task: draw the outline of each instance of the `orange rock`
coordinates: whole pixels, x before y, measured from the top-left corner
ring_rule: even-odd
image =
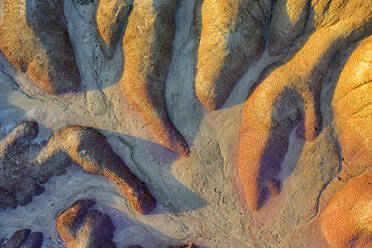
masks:
[[[351,179],[335,197],[331,201],[321,216],[321,228],[325,237],[332,247],[343,248],[353,247],[358,248],[367,248],[372,247],[372,171],[370,168],[368,171],[357,177]]]
[[[70,126],[59,131],[50,137],[47,145],[43,150],[38,160],[42,161],[54,156],[62,151],[69,155],[73,161],[83,168],[87,172],[104,176],[118,185],[127,196],[133,208],[141,214],[148,214],[153,210],[156,204],[156,200],[151,195],[146,185],[135,176],[116,153],[112,149],[106,140],[105,137],[93,128],[77,126]]]
[[[213,110],[220,108],[225,102],[249,63],[260,56],[264,49],[264,26],[266,18],[267,5],[262,5],[257,1],[240,0],[226,1],[204,0],[201,9],[201,33],[200,42],[198,50],[197,72],[195,80],[195,92],[198,99],[206,109]]]
[[[120,84],[122,89],[130,104],[139,114],[156,138],[159,140],[160,144],[171,150],[178,152],[182,156],[186,156],[189,151],[188,146],[184,138],[174,126],[168,116],[165,99],[165,85],[171,54],[172,45],[174,33],[174,13],[176,9],[178,1],[168,0],[152,1],[136,1],[128,22],[123,41],[123,49],[125,58],[124,71]]]
[[[31,1],[29,0],[5,0],[1,2],[2,19],[0,26],[0,48],[3,53],[10,63],[22,72],[26,72],[34,82],[34,84],[45,92],[51,94],[61,94],[78,90],[80,86],[80,76],[75,61],[73,52],[66,27],[63,23],[63,1],[57,1],[53,4],[46,0]]]
[[[363,40],[353,52],[343,68],[336,86],[332,103],[334,114],[334,121],[337,133],[342,147],[343,167],[343,171],[344,175],[349,174],[359,173],[364,170],[365,166],[372,164],[372,97],[372,36]]]
[[[75,202],[67,209],[57,216],[56,227],[62,241],[66,243],[66,248],[87,247],[97,247],[114,248],[115,244],[111,241],[113,237],[114,227],[109,216],[97,210],[88,210],[96,204],[94,200],[83,199],[85,200],[79,200]]]
[[[320,91],[323,79],[335,54],[353,40],[369,32],[372,28],[372,3],[363,2],[363,4],[355,0],[341,7],[342,21],[321,27],[310,36],[304,46],[294,56],[289,62],[273,71],[255,90],[245,103],[240,134],[240,142],[238,156],[238,171],[241,182],[245,190],[248,207],[253,210],[257,210],[263,205],[268,193],[268,183],[278,176],[280,169],[280,165],[283,160],[288,148],[288,136],[292,129],[299,123],[298,134],[308,141],[313,140],[321,130],[321,116],[319,102]],[[358,18],[354,18],[355,13],[361,14]]]
[[[102,50],[106,58],[111,59],[113,55],[114,49],[120,37],[121,32],[124,25],[126,25],[129,15],[133,6],[133,0],[114,0],[116,1],[108,0],[100,0],[97,7],[95,19],[97,27],[98,34],[100,38],[99,41]]]

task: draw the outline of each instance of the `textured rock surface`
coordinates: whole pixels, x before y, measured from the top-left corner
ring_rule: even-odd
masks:
[[[115,47],[120,37],[123,26],[127,24],[128,18],[133,6],[133,0],[117,0],[113,1],[109,0],[102,0],[98,2],[95,19],[98,31],[99,34],[102,40],[100,40],[100,45],[103,52],[107,58],[111,59],[113,55]]]
[[[27,72],[34,84],[45,92],[51,94],[61,94],[78,90],[80,85],[80,78],[77,66],[76,66],[72,47],[70,43],[68,33],[63,18],[63,1],[57,1],[53,2],[46,0],[39,0],[35,1],[27,0],[5,0],[1,2],[1,8],[2,16],[0,26],[0,49],[11,64],[21,72]]]
[[[342,248],[351,247],[365,248],[371,246],[372,242],[372,188],[371,184],[372,180],[372,170],[370,169],[358,177],[353,178],[344,186],[342,190],[335,195],[321,216],[322,230],[327,240],[332,247],[338,247]]]
[[[43,234],[40,232],[32,232],[32,234],[30,229],[23,229],[17,231],[11,236],[9,240],[4,243],[1,247],[6,248],[41,248],[43,241]]]
[[[372,165],[372,128],[370,124],[372,123],[372,72],[372,35],[360,42],[355,50],[347,61],[344,68],[341,73],[335,89],[332,105],[334,112],[335,125],[342,148],[343,166],[343,172],[341,176],[345,181],[351,176],[358,175],[368,167]]]
[[[45,189],[40,185],[47,181],[53,175],[60,175],[64,173],[64,167],[68,166],[68,161],[58,155],[53,162],[45,160],[42,166],[35,166],[32,160],[37,155],[40,150],[38,145],[32,144],[33,139],[38,135],[38,125],[34,122],[29,121],[20,123],[12,130],[8,133],[0,143],[0,163],[1,167],[0,182],[0,207],[5,208],[10,207],[14,208],[18,205],[25,205],[31,202],[33,195],[39,195],[43,193]]]
[[[57,218],[56,222],[57,230],[61,238],[66,244],[67,248],[92,248],[96,247],[109,248],[114,248],[115,244],[111,241],[113,237],[114,227],[109,216],[97,210],[89,209],[95,205],[95,201],[91,200],[79,200],[74,203],[67,209],[62,212]]]
[[[270,26],[270,54],[277,55],[285,51],[292,42],[301,35],[303,31],[308,17],[310,0],[280,0],[275,3],[271,19]]]
[[[274,184],[280,171],[280,167],[288,148],[288,137],[293,128],[299,124],[297,130],[299,136],[309,141],[313,140],[321,130],[321,116],[319,99],[323,81],[333,58],[339,50],[344,48],[347,43],[371,32],[372,28],[372,11],[365,11],[372,8],[371,2],[365,2],[365,5],[360,5],[354,1],[350,1],[339,9],[337,14],[341,15],[342,21],[334,22],[327,26],[327,19],[323,20],[325,27],[321,27],[309,36],[303,47],[285,64],[274,70],[256,89],[246,102],[243,114],[242,126],[240,132],[240,143],[238,163],[240,179],[246,192],[246,201],[250,209],[259,210],[267,196],[267,188],[270,184]],[[361,13],[359,17],[355,19],[355,13]],[[330,12],[332,8],[335,3],[330,3]]]
[[[1,148],[0,197],[0,240],[6,241],[15,231],[26,227],[44,233],[43,247],[65,248],[56,228],[56,217],[79,199],[96,199],[94,209],[109,216],[115,229],[111,240],[119,247],[167,248],[185,246],[234,248],[365,247],[371,246],[369,217],[371,149],[370,134],[370,71],[371,1],[344,0],[274,1],[145,0],[119,1],[65,0],[55,16],[68,35],[81,78],[79,92],[57,96],[45,94],[32,85],[32,80],[25,73],[15,70],[11,60],[5,53],[0,54],[0,131]],[[140,214],[126,185],[128,175],[133,175],[146,185],[157,204],[149,215]],[[55,25],[41,26],[48,41],[52,43]],[[21,10],[10,15],[0,9],[1,27],[5,18],[23,16],[25,12]],[[33,4],[32,15],[47,20],[44,9]],[[21,125],[29,120],[38,123],[38,132],[33,134],[31,121],[29,128]],[[52,10],[55,0],[26,2],[49,3]],[[65,58],[63,50],[56,46],[59,58]],[[33,41],[26,32],[19,40]],[[18,54],[32,52],[23,48]],[[72,162],[82,166],[67,166]]]
[[[224,104],[234,87],[246,68],[247,64],[260,56],[264,49],[264,31],[266,20],[266,14],[268,10],[258,1],[240,0],[226,1],[204,0],[201,7],[201,30],[197,61],[197,73],[195,79],[195,92],[197,97],[204,107],[210,110],[214,110],[219,108]]]
[[[5,138],[0,144],[1,153],[4,154],[1,158],[2,166],[2,171],[0,183],[0,206],[3,208],[12,207],[16,207],[17,204],[26,205],[32,200],[32,196],[43,193],[44,189],[40,184],[45,182],[53,175],[60,175],[64,173],[64,168],[69,165],[68,157],[86,171],[93,174],[103,175],[118,185],[127,196],[135,210],[142,214],[147,214],[151,212],[156,205],[156,201],[151,195],[146,185],[135,176],[128,168],[107,142],[104,136],[92,128],[74,126],[62,129],[51,136],[45,145],[38,145],[31,146],[31,142],[37,135],[38,127],[36,123],[32,122],[24,122],[15,127]]]
[[[126,194],[135,210],[142,214],[148,214],[153,210],[156,204],[156,200],[151,195],[146,185],[135,176],[128,168],[107,142],[104,136],[92,128],[77,126],[72,126],[62,129],[51,136],[46,146],[40,154],[37,160],[44,161],[55,156],[61,151],[67,154],[74,162],[80,166],[87,172],[94,174],[103,175],[120,187],[122,191]]]
[[[123,40],[123,51],[125,55],[125,59],[123,76],[120,83],[123,91],[129,102],[138,113],[154,134],[158,139],[160,144],[171,150],[178,152],[182,156],[188,155],[188,147],[184,138],[174,126],[171,121],[168,115],[165,99],[165,84],[169,65],[174,34],[174,13],[176,9],[178,1],[169,0],[153,1],[145,0],[147,1],[135,1],[133,10],[130,16]]]

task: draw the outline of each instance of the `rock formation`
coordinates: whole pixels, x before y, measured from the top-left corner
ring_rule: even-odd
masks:
[[[369,168],[372,163],[371,115],[372,89],[370,84],[372,79],[371,73],[372,69],[372,62],[371,58],[372,50],[372,35],[358,43],[356,48],[349,57],[341,73],[336,86],[332,102],[332,106],[334,113],[335,128],[342,148],[342,155],[343,167],[339,176],[340,180],[347,182],[333,198],[324,211],[321,216],[321,227],[324,235],[329,244],[333,247],[357,247],[359,248],[370,247],[372,243],[372,207],[371,203],[372,195],[372,170]]]
[[[309,12],[309,6],[310,0],[280,0],[275,3],[271,19],[269,30],[269,37],[270,35],[269,45],[270,53],[273,55],[277,55],[286,51],[289,45],[297,38],[303,33],[308,16]]]
[[[123,40],[123,50],[125,59],[123,75],[120,84],[125,95],[131,105],[149,127],[154,136],[158,139],[160,144],[169,149],[177,152],[182,156],[186,156],[190,150],[184,138],[174,126],[171,121],[167,112],[165,97],[165,86],[171,54],[172,44],[174,33],[174,13],[176,9],[178,1],[170,0],[161,0],[159,1],[147,0],[145,1],[135,1],[134,6],[128,21]]]
[[[371,247],[372,241],[372,189],[371,185],[372,179],[372,169],[370,169],[361,175],[351,179],[335,196],[328,205],[321,217],[321,228],[328,242],[332,247],[343,248],[351,247],[364,248]]]
[[[157,0],[0,0],[0,198],[0,247],[116,247],[126,248],[191,247],[218,247],[228,248],[261,247],[293,248],[304,247],[344,248],[348,247],[365,248],[372,246],[372,187],[372,87],[372,0]],[[107,178],[117,191],[105,183]],[[67,168],[71,163],[82,168]],[[26,227],[41,231],[32,233]]]
[[[156,201],[151,195],[146,185],[135,176],[116,153],[112,149],[106,140],[105,137],[93,128],[77,126],[72,126],[60,130],[50,137],[48,143],[36,160],[43,161],[53,157],[61,151],[65,153],[77,164],[83,168],[86,172],[105,176],[119,186],[127,196],[131,204],[135,210],[142,214],[147,214],[151,212],[156,205]]]
[[[62,212],[57,218],[56,222],[57,230],[62,241],[66,243],[67,248],[93,248],[97,247],[106,248],[115,248],[115,244],[111,241],[113,237],[113,233],[115,229],[114,225],[113,225],[109,216],[97,210],[91,209],[95,204],[94,200],[83,199],[85,200],[79,200],[75,202],[67,209]]]
[[[40,232],[32,232],[32,234],[30,229],[23,229],[15,232],[10,238],[2,247],[7,248],[40,248],[43,242],[43,234]]]
[[[98,31],[100,45],[103,52],[107,59],[111,59],[113,55],[115,47],[120,37],[123,26],[126,26],[128,18],[133,6],[133,0],[117,0],[113,1],[109,0],[100,0],[97,7],[95,19]]]
[[[49,160],[44,162],[44,167],[39,167],[33,166],[32,160],[38,153],[40,151],[38,145],[32,144],[33,139],[38,135],[38,126],[35,122],[27,121],[19,124],[12,130],[8,133],[0,143],[0,166],[1,170],[0,179],[0,208],[5,208],[10,207],[14,208],[18,205],[25,205],[32,201],[32,195],[38,195],[43,193],[44,189],[41,185],[47,181],[53,175],[60,175],[64,173],[64,169],[68,164],[68,160],[59,156],[56,156],[53,162]]]
[[[346,180],[351,176],[359,174],[372,164],[372,104],[372,73],[371,75],[372,67],[372,35],[360,42],[347,61],[341,73],[336,86],[332,102],[332,107],[334,114],[334,119],[336,131],[342,148],[343,168],[342,178]]]
[[[372,2],[349,1],[347,4],[340,6],[333,2],[329,5],[329,11],[333,18],[323,19],[321,23],[315,23],[316,30],[310,35],[302,48],[285,64],[276,69],[259,85],[248,99],[243,110],[243,118],[240,133],[240,140],[238,160],[239,176],[244,188],[248,207],[253,210],[258,210],[268,195],[266,187],[276,181],[280,171],[280,167],[288,148],[288,142],[289,134],[298,123],[297,134],[307,141],[313,140],[321,130],[321,117],[319,99],[323,79],[335,54],[347,44],[353,40],[358,39],[372,30],[372,10]]]
[[[201,32],[200,43],[198,48],[197,65],[197,73],[195,79],[195,92],[198,99],[206,109],[213,110],[220,108],[224,103],[249,63],[260,56],[264,49],[264,30],[268,11],[270,8],[270,1],[258,1],[240,0],[226,1],[204,0],[201,9]]]
[[[135,176],[128,168],[107,142],[104,136],[92,128],[73,126],[62,129],[51,136],[47,144],[43,145],[31,145],[32,139],[36,137],[38,128],[37,124],[33,122],[25,122],[20,124],[10,132],[0,144],[0,149],[2,156],[0,157],[3,170],[0,180],[0,207],[4,208],[11,207],[16,207],[17,204],[25,205],[31,201],[33,195],[37,195],[43,193],[44,189],[40,185],[46,182],[51,176],[64,174],[64,170],[69,164],[69,157],[77,164],[83,168],[86,172],[105,176],[119,186],[127,196],[135,210],[142,214],[147,214],[152,211],[156,204],[156,200],[152,197],[146,185]]]
[[[38,0],[34,1],[28,0],[5,0],[1,2],[1,8],[2,16],[0,26],[0,49],[9,62],[19,71],[28,74],[35,85],[48,94],[61,94],[78,90],[80,86],[80,78],[78,69],[75,62],[73,50],[70,42],[66,26],[63,17],[63,1],[58,1]]]

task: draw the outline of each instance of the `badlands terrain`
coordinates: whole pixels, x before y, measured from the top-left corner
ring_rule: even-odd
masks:
[[[0,0],[0,248],[175,248],[179,247],[234,248],[372,248],[372,0]]]

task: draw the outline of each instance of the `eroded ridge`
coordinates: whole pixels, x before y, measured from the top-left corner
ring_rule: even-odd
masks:
[[[105,176],[119,186],[127,196],[133,208],[140,214],[148,214],[153,210],[156,204],[156,200],[151,195],[146,185],[135,176],[121,159],[112,149],[105,137],[93,128],[78,126],[71,126],[58,131],[51,136],[46,146],[41,152],[36,160],[40,163],[62,152],[66,154],[77,164],[83,168],[86,172]]]
[[[123,27],[127,24],[128,18],[133,6],[133,0],[100,0],[97,4],[97,9],[95,15],[95,19],[98,31],[99,38],[99,43],[104,54],[106,58],[111,59],[113,55],[115,47],[120,37],[121,32]]]
[[[247,206],[253,210],[258,210],[263,204],[268,195],[268,187],[273,184],[277,185],[281,165],[288,148],[288,140],[290,132],[297,126],[297,135],[307,141],[313,140],[321,130],[321,116],[319,102],[320,93],[323,79],[336,53],[352,41],[358,39],[372,31],[372,2],[362,2],[356,1],[349,1],[344,5],[338,5],[334,2],[330,2],[327,16],[319,19],[317,15],[321,8],[322,2],[312,4],[315,12],[311,14],[314,21],[308,29],[312,31],[303,47],[296,53],[290,61],[276,69],[259,85],[245,103],[240,134],[240,139],[238,159],[238,173],[245,191]]]
[[[186,156],[190,150],[184,138],[174,126],[171,121],[167,112],[165,97],[165,86],[171,54],[172,45],[174,34],[174,16],[178,1],[172,0],[162,0],[158,1],[148,0],[143,1],[135,1],[125,32],[123,40],[123,48],[125,59],[123,76],[120,82],[121,87],[131,106],[136,110],[147,125],[160,144],[171,150],[178,152],[182,156]]]
[[[156,201],[151,195],[146,185],[135,176],[116,153],[112,149],[105,137],[93,128],[77,126],[71,126],[60,130],[54,133],[46,143],[37,144],[33,144],[33,140],[37,135],[38,131],[38,127],[37,123],[30,121],[19,123],[0,143],[0,168],[2,172],[0,178],[0,208],[15,207],[18,205],[25,205],[32,201],[32,196],[41,194],[45,191],[41,185],[47,182],[49,178],[55,175],[61,175],[65,173],[65,169],[70,163],[70,159],[83,168],[86,172],[105,176],[119,186],[126,195],[134,209],[141,214],[147,214],[151,212],[156,205]]]
[[[225,102],[249,63],[258,58],[262,53],[264,49],[264,28],[266,23],[267,15],[270,9],[270,1],[262,1],[240,0],[226,1],[204,0],[201,7],[201,34],[197,57],[197,73],[195,79],[195,92],[197,97],[203,106],[209,110],[214,110],[220,108]]]
[[[348,177],[359,174],[367,166],[372,166],[372,72],[372,36],[361,41],[346,63],[341,73],[335,89],[332,105],[334,116],[334,121],[337,134],[342,147],[343,169],[341,176],[346,181]]]
[[[362,248],[366,248],[371,247],[372,243],[372,185],[372,169],[370,169],[361,175],[351,179],[333,198],[328,205],[321,216],[321,229],[328,242],[332,247],[343,248],[351,247]]]
[[[8,60],[17,70],[28,74],[32,80],[34,84],[45,92],[51,94],[61,94],[78,90],[80,86],[80,78],[67,30],[63,17],[63,1],[58,1],[38,0],[34,1],[28,0],[3,0],[1,3],[1,11],[2,15],[0,27],[0,48],[4,55]]]
[[[95,204],[95,200],[86,199],[75,201],[68,209],[66,209],[57,217],[56,224],[57,230],[62,241],[66,243],[67,248],[75,248],[79,247],[83,248],[93,248],[97,247],[104,248],[115,248],[115,244],[112,242],[113,234],[115,228],[109,216],[98,210],[91,209]]]

